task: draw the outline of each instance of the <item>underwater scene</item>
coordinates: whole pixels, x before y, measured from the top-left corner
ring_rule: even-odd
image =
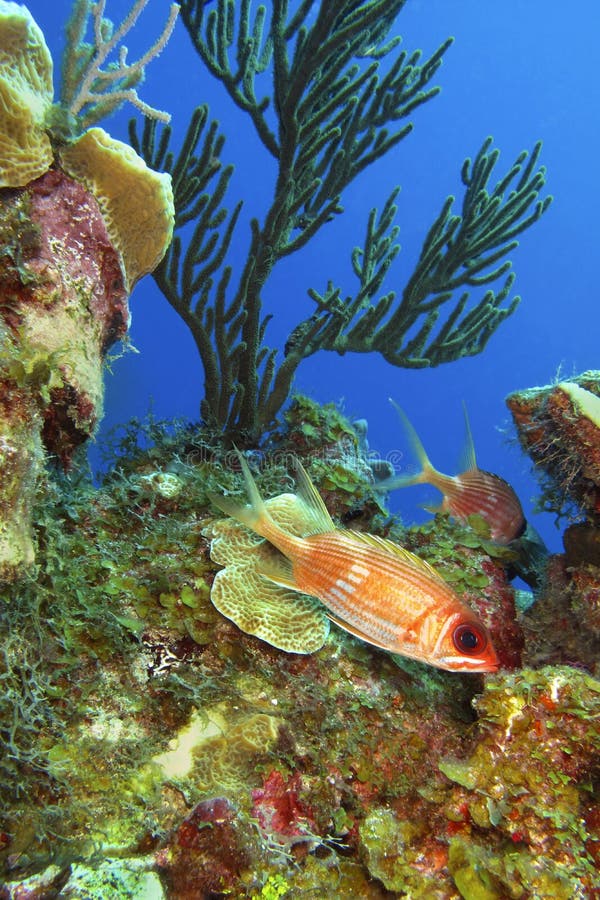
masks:
[[[600,380],[597,259],[599,190],[595,154],[600,137],[596,2],[565,4],[526,0],[90,0],[0,0],[0,900],[199,900],[215,898],[408,898],[418,900],[600,900]]]

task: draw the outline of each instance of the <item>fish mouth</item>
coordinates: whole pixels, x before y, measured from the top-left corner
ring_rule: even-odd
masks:
[[[498,671],[500,667],[499,662],[487,661],[479,661],[467,658],[453,658],[440,661],[438,665],[450,671],[457,671],[467,673],[471,672],[476,673],[494,673]]]

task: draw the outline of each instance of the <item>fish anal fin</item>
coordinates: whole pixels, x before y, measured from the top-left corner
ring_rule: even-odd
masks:
[[[394,649],[378,641],[371,636],[366,634],[357,627],[348,623],[335,615],[328,610],[324,610],[328,619],[336,625],[358,639],[378,648],[389,652]]]

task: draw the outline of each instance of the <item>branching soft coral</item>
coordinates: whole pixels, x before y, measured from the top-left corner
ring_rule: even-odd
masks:
[[[537,165],[541,146],[523,154],[489,187],[499,154],[488,137],[474,159],[466,159],[461,172],[465,189],[461,213],[453,212],[454,197],[448,197],[426,237],[417,267],[401,293],[384,285],[399,248],[395,221],[397,188],[393,188],[380,212],[370,210],[364,245],[351,251],[352,268],[359,282],[355,294],[345,297],[335,284],[307,291],[315,304],[314,313],[293,327],[282,356],[265,342],[270,317],[263,312],[263,290],[277,263],[315,239],[330,221],[341,214],[343,192],[366,169],[388,153],[413,130],[411,115],[440,91],[432,82],[452,39],[445,40],[430,56],[398,49],[401,38],[391,32],[406,0],[345,0],[335,3],[306,0],[292,7],[287,0],[273,0],[252,12],[250,2],[181,0],[182,19],[204,68],[223,84],[233,103],[250,119],[267,154],[276,161],[276,178],[264,218],[252,220],[248,255],[238,272],[228,254],[241,209],[241,199],[229,211],[224,202],[233,167],[220,163],[224,140],[204,105],[195,111],[178,157],[169,148],[170,130],[157,134],[156,121],[147,122],[142,136],[132,127],[131,142],[151,166],[168,170],[173,176],[176,213],[176,238],[154,277],[167,299],[190,328],[202,361],[205,390],[200,412],[207,424],[239,442],[255,443],[271,426],[290,393],[293,378],[302,360],[319,350],[380,353],[394,366],[429,367],[481,352],[493,332],[516,307],[520,298],[511,296],[514,278],[507,255],[516,247],[516,237],[543,214],[551,199],[539,199],[546,171]]]

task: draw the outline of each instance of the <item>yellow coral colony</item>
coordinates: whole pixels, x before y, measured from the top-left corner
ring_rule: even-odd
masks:
[[[60,162],[64,171],[87,188],[98,201],[112,243],[119,254],[129,292],[138,280],[158,265],[171,241],[174,223],[174,209],[170,175],[152,171],[130,146],[111,138],[102,128],[88,129],[79,139],[61,149]],[[0,187],[23,187],[49,170],[54,161],[51,143],[45,128],[45,122],[53,102],[53,62],[42,32],[26,8],[16,3],[0,0],[0,183]]]
[[[134,780],[135,790],[142,794],[157,783],[182,779],[196,783],[203,790],[236,792],[250,775],[255,759],[270,749],[277,739],[282,720],[278,717],[264,713],[248,712],[237,716],[225,703],[212,707],[193,711],[189,720],[169,742],[168,749],[154,756],[151,761],[138,772]]]
[[[211,539],[211,560],[225,566],[216,576],[211,591],[211,601],[220,613],[231,620],[245,633],[252,634],[283,651],[308,654],[316,651],[324,644],[329,632],[329,622],[320,603],[311,597],[275,585],[260,574],[261,564],[277,551],[266,542],[231,518],[215,521],[205,532]],[[283,494],[266,501],[266,505],[274,520],[291,532],[300,536],[311,530],[309,514],[299,498],[293,494]]]
[[[164,255],[172,238],[174,222],[174,209],[170,175],[151,171],[132,148],[110,137],[103,129],[96,127],[84,133],[78,140],[61,151],[60,157],[63,170],[81,183],[96,197],[112,243],[120,255],[129,292],[140,278],[154,270]]]
[[[52,146],[44,128],[45,116],[52,103],[53,95],[52,73],[53,65],[51,56],[40,29],[27,9],[19,4],[0,0],[0,158],[2,162],[0,169],[0,187],[22,187],[48,170],[53,162]]]

